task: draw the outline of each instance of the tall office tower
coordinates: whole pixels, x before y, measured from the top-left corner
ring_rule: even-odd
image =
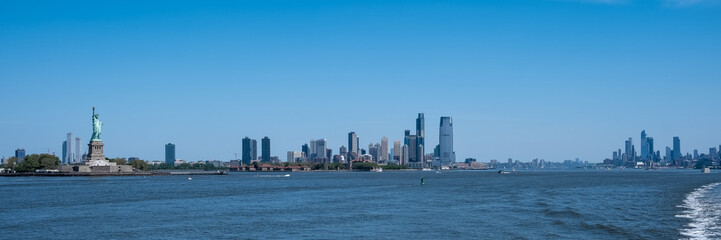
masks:
[[[400,165],[404,165],[408,163],[409,159],[408,160],[409,153],[409,149],[408,145],[403,145],[402,148],[400,160]]]
[[[24,149],[23,148],[19,148],[15,150],[16,164],[18,164],[23,161],[24,158],[26,154]]]
[[[680,145],[680,141],[679,137],[675,136],[677,137],[673,137],[673,160],[675,160],[680,159],[682,155],[681,152]]]
[[[326,154],[326,160],[324,161],[328,162],[332,162],[333,157],[332,153],[332,149],[331,148],[327,148],[326,151],[325,156]]]
[[[451,117],[441,117],[440,121],[439,138],[439,155],[442,166],[450,166],[455,160],[455,153],[453,149],[453,125]]]
[[[409,163],[415,162],[419,162],[421,161],[419,157],[420,156],[416,154],[420,151],[418,151],[417,136],[415,135],[410,135],[409,137],[408,135],[409,142],[409,146],[408,144],[409,149],[409,153],[408,160]]]
[[[68,143],[64,146],[66,147],[64,157],[65,161],[64,162],[65,164],[69,164],[72,160],[73,159],[72,148],[72,133],[67,133],[67,137],[66,142]]]
[[[81,139],[80,137],[76,137],[75,140],[76,140],[75,149],[75,157],[73,161],[75,163],[77,163],[82,162],[81,155],[82,155],[80,145]]]
[[[266,135],[262,140],[261,144],[262,150],[262,162],[270,162],[271,155],[270,144],[270,140]]]
[[[634,156],[635,156],[633,152],[634,151],[632,142],[632,138],[629,138],[625,143],[625,153],[627,157],[627,161],[633,161]]]
[[[314,155],[316,159],[324,159],[328,160],[329,158],[330,157],[326,156],[327,152],[327,140],[325,139],[321,139],[314,141],[315,143],[315,152],[310,154],[313,155]],[[313,147],[310,148],[313,149]]]
[[[398,161],[400,161],[402,156],[402,151],[400,141],[394,141],[393,154],[393,160]]]
[[[670,147],[667,146],[665,150],[666,150],[665,153],[666,151],[665,159],[666,161],[673,162],[673,152]]]
[[[242,163],[246,165],[250,164],[252,159],[252,155],[251,154],[252,148],[251,143],[252,145],[252,140],[248,137],[246,135],[246,137],[242,139]]]
[[[69,155],[68,151],[69,147],[68,146],[68,141],[63,141],[62,145],[62,149],[61,164],[62,164],[66,163],[67,159],[66,160],[68,153]]]
[[[287,154],[287,162],[298,162],[298,159],[302,158],[303,153],[299,151],[288,151]]]
[[[310,149],[308,145],[309,144],[303,144],[301,148],[302,150],[303,155],[305,155],[302,157],[309,158],[310,154]]]
[[[388,138],[386,137],[381,138],[379,160],[384,162],[388,160],[389,149],[388,148]]]
[[[360,155],[359,148],[359,139],[356,133],[355,132],[351,132],[349,133],[348,134],[348,148],[350,153],[354,153],[358,155]]]
[[[257,146],[257,140],[253,139],[251,141],[251,146],[250,150],[251,156],[251,160],[256,160],[258,159]]]
[[[410,130],[405,130],[404,133],[404,145],[409,145],[409,142]]]
[[[422,162],[423,162],[423,158],[425,154],[424,151],[425,142],[424,141],[425,132],[424,129],[425,129],[424,125],[424,115],[423,113],[419,113],[417,118],[416,121],[416,141],[417,139],[416,146],[416,152],[417,150],[416,157]]]
[[[654,143],[654,139],[651,137],[647,137],[647,141],[646,139],[647,144],[649,159],[653,159],[655,154]]]
[[[171,166],[173,166],[175,162],[176,159],[175,144],[169,143],[165,145],[165,163]]]
[[[715,160],[717,154],[717,150],[714,146],[714,148],[709,148],[709,156],[711,160]]]
[[[342,156],[346,159],[347,159],[347,149],[346,147],[342,145],[339,150],[339,155]]]
[[[699,158],[698,150],[696,149],[694,149],[693,152],[693,159],[695,160]]]
[[[645,131],[644,129],[641,133],[641,159],[648,159],[649,152],[647,138]]]
[[[309,160],[313,161],[318,157],[317,146],[316,141],[311,139],[309,142],[309,152],[310,150],[309,156]]]

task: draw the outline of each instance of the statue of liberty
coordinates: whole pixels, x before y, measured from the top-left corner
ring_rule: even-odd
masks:
[[[93,107],[93,113],[92,117],[93,125],[93,131],[91,139],[91,141],[101,141],[100,137],[101,133],[102,122],[100,122],[98,118],[100,116],[97,114],[95,114],[95,107]]]

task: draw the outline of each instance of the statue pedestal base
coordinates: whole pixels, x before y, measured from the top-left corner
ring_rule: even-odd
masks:
[[[106,166],[117,165],[114,163],[112,163],[106,160],[103,152],[103,148],[104,144],[100,141],[92,141],[88,144],[89,148],[88,153],[85,160],[85,165],[88,166]]]

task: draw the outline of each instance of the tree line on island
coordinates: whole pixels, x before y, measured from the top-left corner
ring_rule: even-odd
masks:
[[[0,165],[1,168],[11,169],[17,172],[33,172],[37,170],[48,169],[57,169],[60,164],[60,160],[57,156],[50,154],[33,154],[25,156],[19,164],[16,157],[9,158],[6,163]],[[137,159],[129,161],[125,158],[105,158],[109,161],[121,165],[131,165],[133,168],[144,171],[161,170],[202,170],[209,171],[228,170],[228,167],[222,166],[217,166],[207,163],[183,163],[175,166],[165,163],[150,165],[146,161]],[[292,163],[286,162],[273,164],[253,162],[252,167],[256,169],[260,169],[264,165],[283,168],[293,166],[297,166],[306,167],[312,170],[347,170],[348,165],[339,163]],[[368,171],[379,168],[386,170],[406,169],[406,166],[392,164],[384,165],[380,165],[370,162],[358,162],[352,164],[353,170]]]

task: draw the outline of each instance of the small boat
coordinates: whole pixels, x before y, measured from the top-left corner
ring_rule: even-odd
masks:
[[[422,168],[422,171],[432,171],[432,169],[428,168]]]
[[[188,177],[188,180],[192,180],[192,178],[190,177]]]
[[[703,173],[710,173],[710,169],[711,168],[707,167],[703,169]]]
[[[512,172],[501,170],[499,170],[498,173],[501,174],[509,174]]]
[[[290,177],[290,174],[285,174],[284,177]]]
[[[374,169],[374,172],[383,172],[383,169],[381,168],[378,168]]]

